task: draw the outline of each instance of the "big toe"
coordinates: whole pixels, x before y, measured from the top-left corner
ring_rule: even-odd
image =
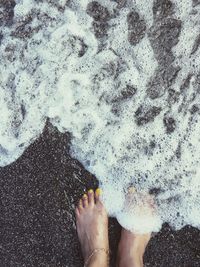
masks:
[[[100,197],[102,194],[102,190],[99,188],[97,188],[95,192],[95,202],[97,203],[102,201],[100,201]]]

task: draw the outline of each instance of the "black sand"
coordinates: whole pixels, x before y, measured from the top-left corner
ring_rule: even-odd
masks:
[[[70,143],[70,139],[69,135],[60,133],[48,123],[41,137],[32,144],[17,161],[9,166],[0,169],[0,267],[78,267],[83,266],[81,254],[76,232],[74,213],[74,207],[84,190],[91,188],[96,188],[98,184],[94,176],[87,172],[78,161],[70,157],[68,152]],[[145,266],[156,267],[195,267],[200,266],[200,231],[192,227],[188,226],[177,232],[172,231],[168,225],[165,225],[160,233],[157,234],[152,238],[145,255]],[[115,266],[116,249],[120,234],[120,227],[115,219],[111,219],[109,228],[111,249],[111,267]]]

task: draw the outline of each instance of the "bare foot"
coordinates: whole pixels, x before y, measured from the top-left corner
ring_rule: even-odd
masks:
[[[108,233],[108,218],[107,213],[104,207],[99,198],[101,190],[97,189],[95,193],[91,190],[86,194],[80,200],[75,212],[76,214],[76,221],[77,229],[79,240],[81,244],[82,251],[85,263],[89,266],[108,267],[108,256],[106,252],[109,250]],[[93,256],[90,255],[95,251]],[[88,258],[89,262],[87,264]]]
[[[133,233],[123,228],[121,234],[121,239],[118,248],[118,257],[117,261],[118,263],[118,267],[142,267],[143,265],[143,256],[147,245],[150,239],[151,235],[150,233],[146,234],[139,234]]]
[[[118,267],[143,267],[143,256],[147,245],[151,237],[151,233],[147,233],[143,234],[135,230],[131,232],[123,228],[122,227],[121,238],[118,248],[118,257],[117,261],[118,263]],[[148,223],[151,224],[149,218],[151,218],[155,211],[155,206],[153,198],[150,195],[136,192],[136,191],[133,187],[128,190],[126,201],[126,208],[130,214],[132,209],[135,213],[141,216],[145,215],[146,216],[139,222],[143,225]],[[147,230],[149,228],[147,224],[146,226]],[[130,206],[135,205],[132,207]],[[137,226],[139,225],[134,225]]]

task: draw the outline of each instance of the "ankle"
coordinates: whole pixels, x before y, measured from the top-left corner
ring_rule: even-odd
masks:
[[[143,257],[142,257],[138,255],[131,255],[131,256],[126,258],[122,258],[118,260],[118,266],[121,267],[143,267]]]
[[[109,260],[109,256],[107,252],[106,254],[106,251],[97,251],[95,254],[86,260],[84,267],[108,267]]]
[[[145,252],[146,246],[146,244],[142,242],[138,242],[136,241],[132,243],[128,243],[128,241],[124,247],[124,243],[121,243],[120,241],[118,248],[118,255],[131,257],[143,259],[143,256]]]
[[[143,257],[145,250],[146,246],[143,243],[139,242],[134,242],[134,244],[132,244],[124,246],[121,244],[119,244],[118,251],[118,266],[121,267],[142,267],[143,265]]]
[[[84,266],[87,267],[98,267],[96,266],[101,267],[108,267],[108,261],[107,260],[103,260],[99,258],[95,258],[91,260],[90,263],[87,263],[89,264]]]
[[[143,256],[145,252],[146,246],[146,244],[142,243],[135,243],[133,247],[131,249],[132,256],[133,255],[136,257],[143,259]]]

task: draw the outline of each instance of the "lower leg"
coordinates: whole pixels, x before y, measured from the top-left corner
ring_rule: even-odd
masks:
[[[119,267],[143,267],[143,256],[145,252],[146,247],[151,237],[151,233],[141,234],[135,232],[131,232],[122,228],[121,239],[118,248],[118,258],[117,262]],[[127,196],[127,207],[131,208],[132,202],[135,206],[133,208],[135,212],[141,215],[145,214],[145,216],[151,216],[155,211],[155,207],[154,202],[152,197],[148,195],[139,193],[133,188],[129,188]]]
[[[142,267],[143,265],[143,256],[147,245],[150,239],[151,234],[136,234],[124,229],[122,229],[121,239],[119,244],[118,251],[118,267]]]

